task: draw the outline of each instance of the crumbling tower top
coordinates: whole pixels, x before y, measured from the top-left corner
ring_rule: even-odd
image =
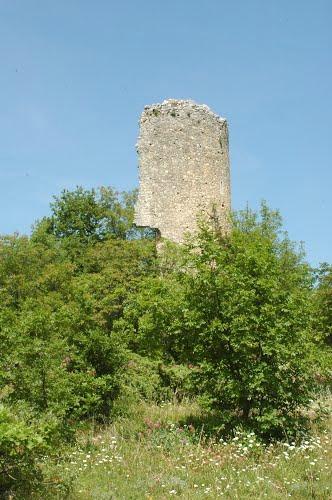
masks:
[[[175,242],[182,242],[186,232],[196,232],[198,214],[215,215],[221,228],[226,228],[230,207],[230,178],[227,121],[216,115],[205,105],[201,105],[189,100],[179,100],[169,99],[160,104],[155,104],[145,107],[140,120],[140,134],[137,148],[139,156],[139,193],[134,222],[139,226],[146,226],[158,229],[162,237]]]

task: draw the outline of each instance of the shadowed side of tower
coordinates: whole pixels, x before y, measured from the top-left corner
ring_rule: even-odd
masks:
[[[230,176],[227,121],[214,114],[206,105],[198,105],[192,101],[171,99],[162,103],[145,107],[140,120],[140,134],[137,147],[139,158],[139,192],[135,215],[136,226],[145,226],[158,229],[162,238],[181,243],[186,232],[194,233],[197,228],[197,216],[201,214],[214,217],[221,228],[226,231],[231,202],[230,193]]]

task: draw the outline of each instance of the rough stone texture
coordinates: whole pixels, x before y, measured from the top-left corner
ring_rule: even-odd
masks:
[[[194,232],[197,227],[197,215],[213,216],[222,229],[227,229],[227,221],[230,208],[230,178],[227,121],[215,114],[205,105],[200,105],[188,100],[171,100],[145,107],[140,120],[140,134],[137,148],[139,156],[139,193],[135,216],[136,226],[147,226],[158,229],[162,237],[175,242],[182,242],[186,232]]]

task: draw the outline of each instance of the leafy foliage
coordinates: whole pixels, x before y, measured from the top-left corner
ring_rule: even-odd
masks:
[[[326,381],[331,358],[328,354],[331,334],[331,267],[322,266],[318,275],[318,286],[314,286],[315,277],[303,258],[303,253],[282,233],[280,216],[263,205],[259,215],[247,210],[234,215],[232,231],[225,236],[202,222],[199,234],[182,246],[165,243],[157,259],[153,230],[136,228],[133,224],[133,210],[136,193],[118,193],[111,188],[88,190],[79,187],[72,192],[64,191],[51,204],[51,214],[36,224],[30,237],[16,235],[0,237],[0,438],[1,496],[10,495],[23,485],[28,496],[41,477],[38,462],[45,450],[73,437],[78,426],[91,417],[98,421],[133,412],[141,400],[158,402],[195,396],[217,418],[219,429],[233,431],[237,426],[248,427],[268,438],[293,434],[304,427],[307,409],[318,388]]]
[[[132,225],[134,192],[120,195],[110,189],[102,189],[97,193],[79,188],[73,192],[63,192],[52,205],[52,216],[39,222],[35,227],[31,238],[23,236],[3,236],[0,240],[0,339],[2,347],[0,366],[0,397],[11,410],[13,419],[17,418],[17,435],[23,436],[26,423],[20,421],[16,408],[27,407],[33,421],[39,422],[41,417],[48,422],[54,422],[52,434],[56,433],[60,441],[71,436],[76,426],[86,417],[105,418],[111,415],[116,400],[123,385],[123,376],[129,360],[126,340],[113,334],[113,322],[122,316],[124,302],[129,294],[134,293],[142,277],[154,272],[155,251],[153,242],[143,238]],[[13,455],[13,467],[25,469],[19,456]],[[8,450],[3,452],[4,459],[9,461]]]
[[[118,192],[110,187],[102,187],[97,190],[93,189],[88,190],[79,186],[73,191],[63,190],[60,196],[55,196],[51,208],[51,216],[45,217],[35,225],[33,236],[41,237],[44,233],[63,239],[69,239],[71,246],[75,246],[79,243],[88,243],[98,241],[104,241],[110,238],[123,239],[128,239],[140,237],[154,237],[154,231],[147,229],[141,229],[133,227],[134,207],[137,196],[136,190],[129,192]]]
[[[41,473],[38,467],[37,461],[47,449],[45,437],[39,429],[25,421],[22,417],[18,418],[10,409],[0,404],[0,495],[3,499],[7,493],[14,490],[16,491],[23,490],[25,494],[29,494],[33,486],[37,484],[41,478]]]
[[[134,329],[138,348],[151,353],[192,364],[192,377],[207,407],[219,409],[221,419],[226,426],[234,426],[237,422],[254,427],[264,435],[280,436],[285,433],[295,431],[298,424],[304,424],[300,409],[308,406],[316,388],[313,370],[313,357],[317,349],[310,334],[312,279],[310,270],[303,260],[303,256],[281,231],[281,221],[278,213],[270,211],[263,203],[259,217],[247,209],[234,217],[232,232],[225,237],[203,224],[197,240],[190,241],[184,250],[182,267],[179,272],[145,282],[142,290],[130,304],[125,314]]]

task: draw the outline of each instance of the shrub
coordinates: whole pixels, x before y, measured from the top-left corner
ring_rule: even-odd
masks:
[[[47,448],[46,444],[45,437],[38,427],[28,422],[14,414],[10,409],[1,404],[0,407],[0,494],[1,498],[11,497],[12,494],[19,492],[24,496],[21,498],[27,498],[31,492],[32,488],[41,480],[41,471],[38,465],[38,461],[41,457]]]
[[[164,387],[167,388],[167,394],[168,398],[177,399],[175,400],[180,401],[187,397],[187,398],[195,395],[195,392],[192,381],[192,369],[185,364],[163,363],[159,363],[159,373]]]

